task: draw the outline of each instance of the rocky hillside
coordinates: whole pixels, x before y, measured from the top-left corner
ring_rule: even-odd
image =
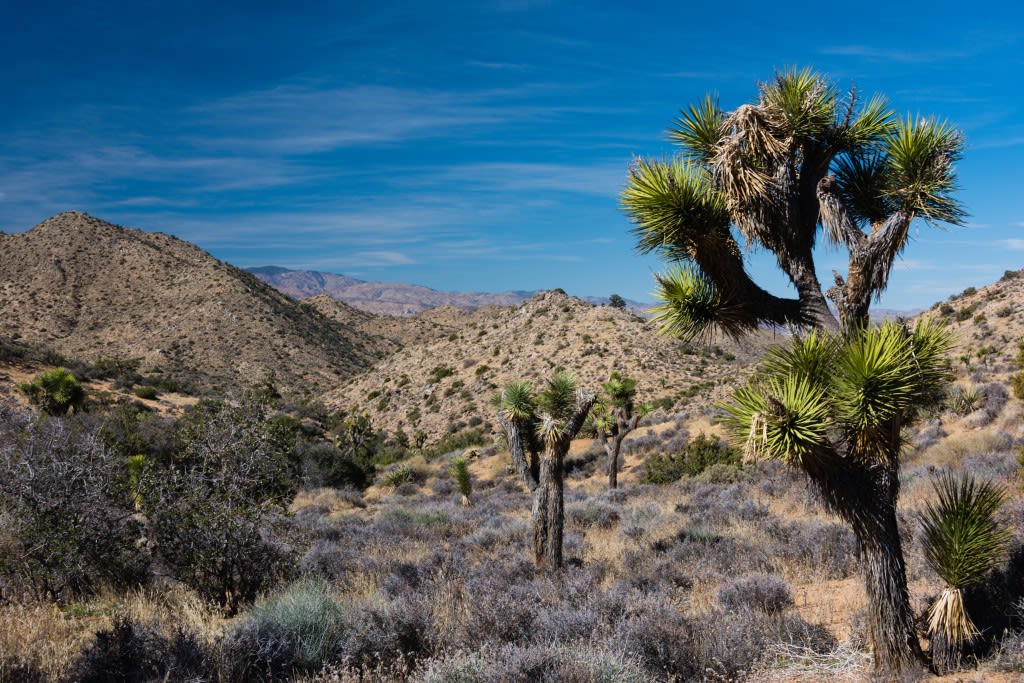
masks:
[[[683,405],[699,397],[704,402],[723,395],[728,387],[745,374],[771,337],[769,333],[740,345],[724,340],[706,347],[692,347],[659,335],[649,322],[626,311],[592,304],[554,292],[541,292],[520,307],[491,307],[468,313],[439,308],[413,319],[410,323],[434,323],[442,336],[407,347],[324,397],[330,407],[344,409],[358,407],[369,411],[377,428],[425,433],[433,440],[454,429],[492,421],[491,398],[501,386],[513,379],[528,379],[539,384],[557,368],[569,370],[589,389],[597,390],[613,369],[638,379],[638,396],[641,401],[659,401],[664,407]]]
[[[0,235],[0,336],[47,345],[68,356],[88,360],[139,359],[143,371],[159,370],[203,387],[231,390],[246,386],[273,372],[281,389],[296,391],[322,391],[364,370],[391,348],[333,322],[314,309],[297,304],[249,274],[218,260],[193,245],[167,235],[119,227],[82,213],[72,212],[56,215],[25,233]]]
[[[291,270],[274,266],[249,268],[254,275],[292,298],[301,300],[320,295],[327,295],[364,311],[395,316],[411,316],[439,306],[448,306],[463,310],[472,310],[489,305],[518,305],[531,296],[530,292],[506,292],[497,294],[473,292],[446,292],[412,284],[363,281],[337,274],[300,270]]]
[[[961,293],[935,305],[920,315],[940,318],[954,337],[956,344],[953,361],[961,382],[969,385],[992,382],[1006,383],[1015,370],[1014,359],[1018,352],[1018,344],[1024,341],[1024,271],[1007,271],[999,281],[979,288],[971,287]]]

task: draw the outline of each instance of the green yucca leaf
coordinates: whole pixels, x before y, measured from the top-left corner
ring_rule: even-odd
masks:
[[[717,101],[711,95],[707,95],[696,104],[690,104],[686,110],[682,111],[674,126],[668,133],[669,138],[686,148],[695,159],[708,163],[713,158],[724,131],[724,114],[719,107]]]
[[[833,388],[838,417],[850,434],[857,436],[882,427],[912,404],[918,385],[918,370],[914,363],[908,336],[899,325],[887,323],[877,328],[855,332],[844,345],[837,360]]]
[[[560,422],[569,418],[575,406],[577,381],[571,374],[564,372],[558,372],[552,378],[548,380],[545,389],[537,396],[537,408],[555,421]]]
[[[651,309],[653,316],[652,320],[660,326],[660,331],[667,335],[693,340],[706,337],[722,319],[723,302],[714,283],[695,266],[685,263],[674,267],[665,273],[655,275],[658,287],[653,295],[659,304]]]
[[[513,381],[506,386],[494,400],[494,404],[502,413],[505,419],[510,421],[515,420],[521,421],[530,419],[534,415],[536,406],[533,394],[533,386],[527,381]]]
[[[686,161],[654,161],[636,160],[631,167],[629,179],[621,197],[621,204],[634,225],[632,232],[637,238],[637,249],[644,254],[655,252],[669,259],[677,260],[693,256],[702,241],[728,232],[729,218],[725,196],[712,188],[709,173],[698,164]]]
[[[613,371],[610,376],[609,380],[603,383],[602,387],[614,407],[627,407],[631,405],[636,393],[636,379],[628,377],[623,377],[617,372]]]
[[[876,93],[867,103],[850,123],[842,135],[843,147],[847,150],[861,150],[878,145],[892,130],[894,117],[894,113],[885,97]]]
[[[468,499],[472,491],[472,482],[470,473],[468,467],[468,461],[464,456],[453,459],[449,467],[449,472],[455,480],[457,490],[464,499]]]
[[[756,385],[750,385],[735,391],[732,403],[722,405],[727,415],[724,421],[734,443],[743,444],[748,455],[763,455],[793,463],[799,463],[827,442],[827,429],[829,425],[829,406],[822,388],[793,376],[780,380],[773,378]]]
[[[1011,536],[1010,532],[997,524],[993,516],[1005,500],[1006,490],[987,481],[978,481],[968,474],[957,477],[948,472],[939,475],[933,483],[938,502],[927,502],[920,518],[924,533],[925,556],[930,566],[951,588],[963,588],[978,582],[1004,558]]]
[[[799,70],[790,69],[778,74],[773,82],[762,86],[761,99],[762,106],[779,129],[778,137],[791,137],[799,140],[823,136],[835,123],[838,96],[835,86],[819,74],[808,68]]]
[[[910,337],[912,360],[918,373],[918,381],[916,405],[924,407],[934,403],[942,393],[953,376],[948,354],[953,345],[953,337],[939,319],[923,319],[918,321]]]
[[[911,215],[919,215],[927,220],[962,225],[967,215],[961,204],[953,198],[956,187],[955,163],[960,159],[963,147],[962,133],[946,122],[938,122],[928,119],[913,120],[909,118],[897,121],[892,131],[885,139],[885,152],[888,156],[890,172],[887,191],[900,210]]]
[[[873,225],[883,222],[895,210],[895,203],[889,194],[889,186],[890,168],[886,157],[879,153],[842,155],[836,159],[834,168],[838,189],[846,207],[855,219],[865,221]]]
[[[824,387],[833,373],[832,368],[837,352],[837,342],[834,337],[819,331],[812,331],[806,335],[795,337],[789,346],[772,348],[766,354],[759,368],[759,374],[781,380],[787,377],[792,376],[817,386]]]

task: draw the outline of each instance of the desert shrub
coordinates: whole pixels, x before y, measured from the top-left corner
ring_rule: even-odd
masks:
[[[0,422],[0,509],[9,511],[0,539],[0,571],[6,580],[0,582],[0,599],[8,593],[29,592],[36,597],[63,601],[93,593],[102,586],[127,587],[141,585],[147,578],[149,558],[141,543],[143,524],[133,513],[126,462],[106,447],[98,434],[81,421],[55,417],[30,420],[28,416],[9,413]]]
[[[167,638],[154,629],[137,623],[128,617],[118,617],[110,629],[98,631],[92,644],[83,651],[75,663],[68,680],[74,683],[146,683],[157,680],[210,680],[213,674],[208,657],[196,636],[179,629],[172,638]]]
[[[65,415],[73,410],[77,412],[84,406],[86,396],[83,387],[77,378],[66,368],[60,367],[39,374],[30,382],[21,383],[19,387],[28,397],[30,401],[51,415]]]
[[[318,485],[336,487],[351,487],[362,491],[372,482],[375,470],[374,465],[359,452],[344,451],[331,443],[322,441],[304,446],[301,457],[304,463],[304,473],[307,485]]]
[[[644,483],[661,484],[670,483],[684,477],[696,476],[712,465],[717,464],[739,467],[742,463],[742,457],[739,450],[722,441],[709,438],[702,433],[686,444],[681,452],[674,454],[657,453],[649,457],[645,463],[641,479]]]
[[[458,450],[484,445],[489,441],[480,427],[463,429],[447,435],[434,445],[424,451],[424,455],[428,460]]]
[[[139,398],[151,400],[158,398],[158,391],[155,386],[145,385],[134,386],[133,394]]]
[[[498,683],[506,681],[558,681],[566,683],[643,683],[651,679],[639,666],[614,648],[610,649],[598,645],[578,644],[550,644],[523,646],[510,644],[498,647],[486,647],[476,650],[456,650],[426,662],[422,672],[412,679],[418,683],[450,683],[456,681],[468,683]]]
[[[300,673],[310,673],[318,671],[341,654],[345,632],[342,608],[329,597],[324,582],[305,580],[293,585],[283,592],[254,607],[248,616],[229,632],[222,643],[220,656],[223,670],[230,681],[268,681],[287,680]]]
[[[694,625],[696,634],[694,647],[697,659],[704,667],[702,671],[725,680],[741,679],[752,669],[771,646],[777,644],[790,644],[814,653],[828,653],[837,646],[836,638],[823,627],[811,624],[792,612],[770,614],[760,611],[741,610],[737,611],[713,611],[702,616]]]
[[[594,527],[605,529],[611,528],[619,523],[620,515],[618,508],[599,499],[589,498],[585,501],[568,505],[566,509],[566,519],[570,526],[579,529]]]
[[[684,618],[679,612],[664,604],[658,603],[654,600],[644,600],[645,609],[628,615],[617,624],[622,649],[626,654],[636,658],[648,675],[667,675],[676,680],[692,680],[701,673],[702,668],[694,648],[694,625]]]
[[[716,598],[720,605],[730,610],[755,609],[770,613],[779,612],[793,605],[793,601],[789,584],[776,575],[757,572],[729,579],[716,590]]]
[[[788,560],[819,577],[830,578],[845,578],[857,571],[857,549],[855,536],[849,528],[836,522],[811,519],[804,521],[783,521],[773,517],[761,525],[766,537],[766,551],[776,558]]]
[[[288,454],[273,449],[273,442],[267,439],[264,418],[260,408],[251,404],[234,407],[218,403],[201,404],[178,426],[178,446],[169,464],[152,463],[143,471],[143,501],[158,554],[172,576],[193,587],[199,594],[233,614],[238,608],[291,574],[295,561],[294,552],[282,541],[283,511],[295,492]]]
[[[439,365],[432,369],[429,374],[429,383],[436,383],[445,378],[455,374],[454,367]]]
[[[1012,392],[1015,398],[1024,402],[1024,371],[1012,374],[1010,381]]]
[[[940,420],[937,419],[924,425],[912,439],[912,445],[919,450],[924,450],[937,443],[947,435],[941,424]]]

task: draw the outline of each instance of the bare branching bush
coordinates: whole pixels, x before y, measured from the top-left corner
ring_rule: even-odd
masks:
[[[201,405],[178,429],[179,446],[170,464],[152,463],[145,471],[142,499],[157,553],[167,572],[232,614],[265,590],[292,575],[296,558],[293,550],[283,539],[284,509],[295,488],[286,455],[273,449],[264,432],[265,418],[258,406],[246,405],[235,408],[225,404]]]
[[[98,434],[75,419],[38,417],[9,412],[0,422],[0,510],[4,511],[0,533],[0,572],[3,576],[0,599],[25,595],[61,602],[92,594],[104,586],[123,588],[140,585],[146,580],[150,556],[143,540],[144,523],[132,508],[126,464],[106,447]]]

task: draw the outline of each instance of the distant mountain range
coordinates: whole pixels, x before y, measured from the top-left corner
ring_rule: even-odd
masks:
[[[327,295],[359,309],[373,313],[402,317],[413,316],[433,308],[447,306],[466,311],[471,311],[486,306],[517,306],[532,298],[538,292],[520,290],[497,293],[475,292],[441,291],[422,286],[397,282],[364,281],[338,274],[305,270],[292,270],[276,266],[247,268],[250,273],[293,299],[302,300],[321,295]],[[631,311],[643,313],[651,304],[626,300]],[[581,297],[585,301],[597,305],[608,303],[608,299],[600,297]]]

